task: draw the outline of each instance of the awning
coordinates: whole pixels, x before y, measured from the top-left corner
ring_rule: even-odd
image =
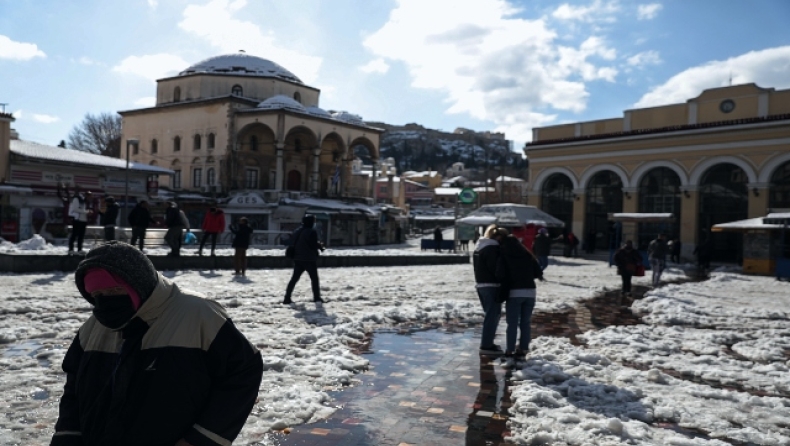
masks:
[[[19,186],[0,184],[0,193],[4,193],[20,195],[32,195],[33,191],[30,187]]]
[[[674,221],[675,217],[672,213],[608,213],[608,221],[623,222],[669,222]]]
[[[456,222],[459,223],[477,226],[486,226],[495,223],[497,220],[497,218],[493,216],[468,216],[457,220]]]
[[[759,218],[754,218],[731,222],[713,225],[711,229],[712,232],[743,232],[753,230],[780,230],[785,227],[781,224],[777,224],[765,223],[766,217],[757,217]]]

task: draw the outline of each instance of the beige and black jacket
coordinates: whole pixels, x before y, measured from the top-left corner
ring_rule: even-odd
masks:
[[[195,293],[184,290],[159,274],[159,281],[155,289],[131,321],[119,331],[110,330],[91,317],[80,329],[64,359],[63,368],[68,377],[60,407],[60,414],[51,444],[57,446],[90,446],[121,445],[172,446],[182,437],[195,446],[230,445],[239,433],[257,398],[263,369],[260,354],[236,328],[220,305]]]

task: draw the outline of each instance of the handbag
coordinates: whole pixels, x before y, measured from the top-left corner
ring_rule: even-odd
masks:
[[[644,265],[640,264],[638,266],[637,264],[634,272],[634,276],[644,276],[645,274],[645,269]]]

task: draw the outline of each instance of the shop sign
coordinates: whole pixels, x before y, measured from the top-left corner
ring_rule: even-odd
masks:
[[[256,194],[245,194],[236,196],[231,199],[228,204],[235,207],[255,207],[264,204],[265,202],[262,197]]]
[[[126,181],[125,177],[105,177],[103,184],[103,188],[118,189],[126,189]],[[128,183],[130,191],[143,192],[146,190],[146,184],[143,179],[139,178],[129,178]]]
[[[42,174],[41,181],[45,183],[55,183],[74,184],[74,175],[69,173],[49,172],[44,171]]]
[[[460,191],[458,197],[459,201],[464,204],[469,204],[474,203],[477,198],[477,193],[473,189],[469,188],[465,188]]]

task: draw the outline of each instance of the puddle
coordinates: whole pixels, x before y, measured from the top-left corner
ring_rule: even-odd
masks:
[[[4,351],[2,351],[2,356],[7,357],[20,357],[25,356],[37,359],[38,364],[42,367],[50,368],[51,363],[48,359],[51,354],[47,351],[43,345],[36,341],[27,341],[17,344],[7,344]]]

